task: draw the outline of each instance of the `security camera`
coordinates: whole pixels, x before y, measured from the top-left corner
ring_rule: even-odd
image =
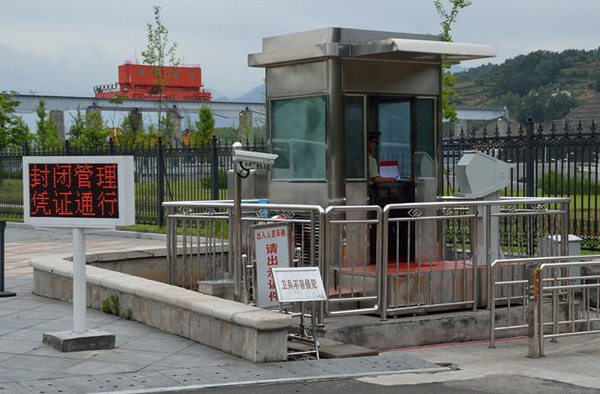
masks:
[[[234,161],[239,162],[253,163],[258,164],[273,165],[278,156],[277,154],[262,153],[262,152],[247,151],[238,149],[233,149],[233,157]]]

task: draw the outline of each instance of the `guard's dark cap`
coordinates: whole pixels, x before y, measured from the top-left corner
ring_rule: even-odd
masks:
[[[369,132],[368,135],[368,140],[371,141],[378,141],[381,134],[380,132]]]

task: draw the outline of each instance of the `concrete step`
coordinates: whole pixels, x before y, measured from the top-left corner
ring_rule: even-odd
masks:
[[[379,351],[372,349],[352,344],[344,343],[326,338],[318,338],[319,348],[319,353],[321,358],[331,359],[344,358],[370,356],[377,356]],[[288,340],[288,351],[308,351],[313,349],[310,343],[299,342],[295,340]]]

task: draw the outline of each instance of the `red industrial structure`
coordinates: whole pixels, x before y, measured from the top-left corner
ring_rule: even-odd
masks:
[[[211,101],[211,93],[202,89],[201,67],[197,66],[176,67],[170,66],[159,67],[150,65],[135,64],[130,62],[126,62],[118,67],[119,82],[115,84],[94,86],[94,90],[96,98],[110,98],[116,95],[121,95],[125,98],[156,100],[161,99],[166,100]]]

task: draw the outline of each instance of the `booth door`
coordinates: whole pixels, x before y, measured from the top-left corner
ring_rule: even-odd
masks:
[[[368,132],[376,131],[381,133],[377,151],[380,175],[387,177],[393,176],[398,179],[395,185],[379,185],[379,198],[378,205],[384,206],[391,203],[414,202],[414,187],[412,173],[413,150],[412,146],[413,132],[412,99],[386,96],[370,96],[369,101],[369,110],[368,117],[369,128]]]
[[[419,184],[432,183],[437,186],[436,143],[436,120],[435,99],[425,97],[406,97],[373,95],[368,97],[367,132],[381,132],[377,155],[381,176],[396,176],[399,180],[387,195],[383,189],[381,196],[390,198],[382,202],[387,204],[392,203],[436,201],[435,187],[428,187],[427,190],[435,190],[432,195],[422,195],[416,190]]]
[[[383,176],[396,176],[399,180],[394,186],[382,184],[379,205],[392,203],[436,201],[435,188],[427,187],[426,190],[435,190],[432,195],[422,195],[416,188],[426,180],[428,184],[432,182],[436,185],[436,134],[435,127],[436,121],[435,98],[423,97],[406,97],[387,95],[372,95],[350,94],[345,96],[345,144],[347,199],[350,204],[363,205],[367,200],[367,146],[366,139],[369,132],[381,132],[380,142],[376,156]]]
[[[368,132],[376,131],[380,133],[378,151],[379,173],[385,177],[395,176],[397,180],[394,185],[378,185],[378,197],[376,203],[382,207],[389,204],[415,202],[415,194],[413,162],[415,149],[414,144],[415,138],[414,99],[389,96],[370,96],[369,101],[368,123],[369,127]],[[390,242],[388,244],[388,256],[398,256],[401,261],[414,256],[414,223],[407,222],[391,223],[388,229]],[[390,213],[390,218],[407,216],[407,211],[401,210],[395,210]]]
[[[435,187],[418,188],[417,185],[436,183],[435,157],[436,147],[436,98],[426,97],[406,97],[386,95],[346,95],[345,102],[346,164],[346,189],[348,204],[362,205],[367,198],[366,176],[367,138],[368,133],[376,131],[381,133],[377,156],[382,175],[389,176],[396,175],[400,180],[394,185],[383,185],[380,189],[378,199],[373,202],[382,207],[388,204],[395,203],[436,201]],[[409,232],[409,226],[405,223],[389,227],[391,239],[400,239],[400,250],[396,251],[396,242],[390,242],[389,256],[395,256],[398,251],[401,260],[415,255],[415,229],[413,223]],[[421,195],[420,189],[433,190],[432,195]],[[401,211],[396,211],[395,215],[402,215]],[[375,245],[371,243],[372,250]],[[370,238],[375,238],[373,233]]]

